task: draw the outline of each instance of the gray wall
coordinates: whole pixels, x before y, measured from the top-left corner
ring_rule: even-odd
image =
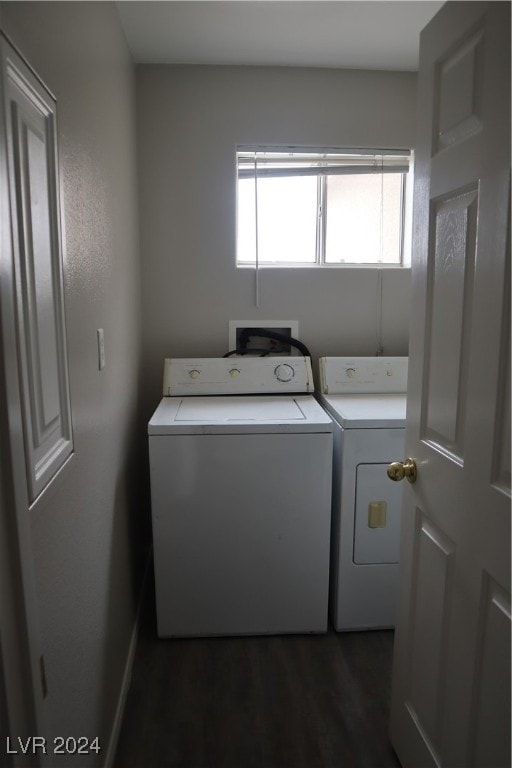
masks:
[[[227,352],[229,319],[298,319],[300,336],[315,355],[375,354],[377,327],[377,269],[267,269],[260,272],[261,302],[258,310],[254,300],[254,271],[235,268],[235,148],[238,143],[263,143],[355,147],[412,147],[414,142],[416,74],[307,69],[236,67],[142,66],[137,67],[137,98],[142,261],[144,392],[147,413],[157,403],[160,393],[162,362],[165,356],[215,356]],[[408,354],[409,270],[384,270],[383,275],[383,341],[385,354]]]
[[[144,447],[144,430],[138,418],[140,355],[140,266],[138,250],[134,70],[122,35],[115,6],[109,2],[2,3],[2,27],[57,98],[59,146],[65,243],[65,296],[75,454],[30,513],[41,636],[49,689],[47,702],[50,736],[99,736],[105,751],[119,693],[134,620],[140,582],[139,553],[133,551],[133,541],[138,539],[140,452]],[[97,367],[96,328],[105,330],[106,367],[101,373]],[[102,762],[105,752],[97,758],[84,759],[83,764]]]

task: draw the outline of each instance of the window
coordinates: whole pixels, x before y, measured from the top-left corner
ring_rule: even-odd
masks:
[[[237,152],[237,266],[280,265],[404,265],[404,232],[406,188],[410,156],[409,151],[332,150],[282,149],[254,147],[240,147]]]

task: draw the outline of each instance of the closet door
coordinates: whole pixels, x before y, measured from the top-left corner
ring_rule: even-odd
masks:
[[[56,102],[29,68],[6,41],[2,40],[3,77],[9,184],[9,191],[16,302],[16,330],[25,454],[29,503],[33,502],[71,454],[73,449],[65,335],[56,135]]]

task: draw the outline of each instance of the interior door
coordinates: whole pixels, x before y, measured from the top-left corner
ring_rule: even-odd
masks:
[[[406,454],[417,462],[417,482],[405,484],[401,550],[401,593],[396,635],[392,701],[391,739],[404,768],[428,766],[495,768],[510,766],[510,174],[510,3],[495,2],[447,2],[421,35],[418,138],[415,175],[413,285]]]
[[[33,555],[32,521],[38,510],[38,504],[50,482],[70,458],[73,450],[65,336],[59,194],[56,136],[56,102],[35,73],[5,38],[0,34],[0,472],[0,651],[9,733],[14,742],[47,733],[46,706],[48,691],[42,642],[39,627],[39,607]],[[39,765],[44,759],[40,749],[34,755],[20,751],[9,758],[14,766]]]

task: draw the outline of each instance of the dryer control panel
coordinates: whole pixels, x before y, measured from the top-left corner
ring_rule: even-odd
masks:
[[[296,393],[305,394],[314,392],[314,386],[310,357],[247,357],[210,358],[167,358],[164,363],[163,396],[193,395],[250,394]]]
[[[406,393],[407,387],[408,357],[323,357],[319,359],[320,379],[320,391],[325,394]]]

